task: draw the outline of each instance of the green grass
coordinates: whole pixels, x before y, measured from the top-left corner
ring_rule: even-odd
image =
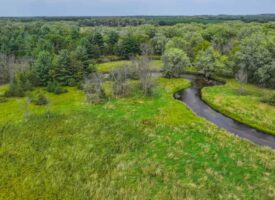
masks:
[[[275,152],[268,148],[260,147],[232,135],[201,118],[197,117],[189,108],[182,103],[173,99],[172,95],[175,91],[190,86],[190,82],[182,79],[161,79],[157,80],[159,86],[152,97],[142,97],[138,91],[126,98],[111,98],[104,103],[95,105],[86,104],[83,92],[70,87],[68,93],[57,96],[44,92],[51,102],[50,106],[41,107],[31,105],[28,110],[24,105],[26,98],[16,98],[0,104],[1,117],[0,122],[0,199],[128,199],[268,199],[275,199]],[[51,111],[50,117],[44,112]],[[106,87],[111,86],[107,82]]]
[[[131,61],[125,60],[121,61],[110,62],[99,64],[97,66],[98,70],[102,73],[106,73],[110,72],[110,71],[124,66],[127,65],[131,64]],[[150,63],[150,69],[153,71],[160,71],[162,68],[162,61],[160,60],[152,60]]]
[[[249,125],[265,132],[275,135],[275,107],[261,102],[261,99],[265,96],[270,96],[272,93],[275,94],[275,91],[267,89],[261,88],[251,85],[245,85],[245,90],[244,95],[241,95],[240,90],[240,85],[234,80],[229,80],[226,85],[213,87],[204,88],[202,91],[202,96],[205,101],[210,105],[221,112],[241,122]]]

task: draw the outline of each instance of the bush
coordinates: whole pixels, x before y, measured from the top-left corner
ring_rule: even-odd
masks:
[[[129,68],[133,70],[128,74],[132,75],[129,77],[139,80],[139,82],[140,88],[145,96],[149,96],[152,95],[154,87],[154,85],[152,79],[152,74],[150,70],[150,59],[146,56],[141,56],[132,59],[132,67]]]
[[[170,78],[179,77],[179,75],[183,72],[185,68],[190,67],[192,66],[191,62],[189,58],[185,52],[183,50],[175,48],[170,48],[172,49],[167,49],[163,55],[162,58],[164,64],[163,67],[163,73],[166,78]]]
[[[112,82],[113,80],[113,85],[112,90],[113,88],[113,94],[116,96],[123,96],[127,95],[127,94],[129,90],[128,75],[128,71],[127,67],[122,67],[124,68],[119,68],[112,71],[110,75]]]
[[[82,87],[86,95],[87,101],[90,103],[99,103],[103,101],[106,97],[105,91],[103,85],[103,80],[102,75],[97,73],[93,73],[86,79]]]
[[[71,79],[68,79],[68,86],[71,86],[72,87],[77,85],[77,81],[73,78],[69,78]]]
[[[12,81],[9,86],[8,90],[5,92],[5,96],[8,97],[21,97],[25,96],[25,92],[28,91],[32,90],[33,87],[29,79],[29,75],[25,73],[21,73],[23,74],[18,74]]]
[[[35,104],[36,105],[42,106],[43,105],[47,105],[48,103],[48,99],[42,94],[38,94],[37,96],[33,97],[31,97],[31,102]]]
[[[87,70],[91,73],[96,73],[97,71],[97,67],[95,62],[93,61],[89,66],[89,70]]]
[[[63,88],[59,83],[56,82],[52,82],[48,84],[47,89],[48,92],[53,93],[57,95],[62,94],[67,92],[67,89]]]
[[[84,82],[78,82],[76,86],[77,88],[77,89],[81,90],[85,89],[83,87]]]
[[[25,92],[23,86],[15,80],[11,82],[8,89],[5,93],[5,97],[23,97],[25,96]]]
[[[4,97],[0,97],[0,103],[3,103],[8,101],[8,99]]]
[[[270,97],[271,96],[267,97],[263,97],[261,101],[264,103],[266,103],[270,105],[275,106],[275,94],[274,94]]]

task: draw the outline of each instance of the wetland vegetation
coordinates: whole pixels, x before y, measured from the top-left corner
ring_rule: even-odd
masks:
[[[87,26],[82,22],[59,20],[42,21],[39,19],[28,21],[1,19],[0,24],[0,178],[0,199],[176,199],[275,199],[275,152],[271,148],[257,145],[248,140],[239,138],[205,119],[198,116],[185,104],[174,99],[173,95],[180,90],[190,87],[192,83],[188,80],[180,77],[183,73],[200,73],[207,82],[215,77],[224,80],[227,84],[202,88],[202,99],[215,109],[228,116],[271,135],[275,135],[275,109],[274,105],[275,87],[275,22],[257,23],[247,23],[236,21],[209,24],[197,23],[178,24],[171,26],[159,26],[155,24],[146,24],[135,26]]]

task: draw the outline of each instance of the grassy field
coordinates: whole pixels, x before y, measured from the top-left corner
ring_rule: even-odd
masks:
[[[240,95],[240,85],[234,80],[229,80],[226,85],[213,87],[204,88],[202,91],[202,96],[205,101],[213,107],[223,113],[239,121],[249,125],[258,129],[269,133],[275,135],[275,107],[261,102],[261,99],[266,96],[271,96],[272,93],[275,94],[275,91],[257,87],[252,85],[246,85],[244,95]]]
[[[0,126],[0,199],[130,199],[275,199],[275,152],[269,149],[257,146],[233,136],[193,114],[184,104],[173,99],[172,94],[179,89],[190,86],[190,82],[180,79],[169,80],[160,78],[155,81],[160,84],[152,97],[142,97],[139,92],[135,92],[126,98],[111,98],[104,103],[96,105],[87,104],[83,92],[73,88],[69,88],[69,92],[58,96],[50,94],[40,89],[47,95],[51,102],[50,106],[26,106],[26,98],[16,98],[0,104],[1,115]],[[108,83],[104,86],[109,87]]]
[[[131,62],[126,60],[121,61],[111,62],[99,64],[97,66],[98,70],[102,73],[106,73],[114,69],[116,69],[124,66],[127,65],[131,64]],[[153,71],[160,71],[162,68],[162,61],[160,60],[152,60],[150,64],[150,69]]]

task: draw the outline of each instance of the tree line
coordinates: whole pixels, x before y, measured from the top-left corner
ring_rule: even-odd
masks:
[[[147,25],[120,27],[84,27],[68,22],[31,22],[27,23],[4,21],[0,21],[0,83],[12,82],[14,85],[23,84],[25,89],[31,86],[47,86],[54,83],[66,86],[75,86],[84,80],[95,68],[95,63],[124,59],[129,59],[137,55],[141,55],[145,52],[153,58],[162,58],[165,64],[164,72],[167,77],[175,76],[186,69],[199,71],[209,78],[214,75],[233,77],[242,71],[246,75],[245,79],[248,83],[252,83],[264,87],[275,87],[275,23],[271,22],[263,24],[257,23],[230,22],[219,24],[178,24],[174,26],[161,26]]]
[[[195,23],[210,24],[221,23],[229,21],[240,21],[249,23],[250,22],[259,22],[264,23],[272,21],[275,21],[275,14],[262,14],[260,15],[212,15],[190,16],[119,16],[113,17],[115,16],[109,17],[105,16],[99,17],[91,17],[87,16],[81,17],[69,17],[71,16],[63,17],[4,17],[0,18],[0,20],[7,20],[17,22],[58,22],[56,21],[63,22],[73,22],[78,25],[83,27],[84,26],[110,26],[114,27],[118,26],[122,27],[129,26],[137,26],[147,24],[162,26],[170,26],[175,25],[181,23]]]

